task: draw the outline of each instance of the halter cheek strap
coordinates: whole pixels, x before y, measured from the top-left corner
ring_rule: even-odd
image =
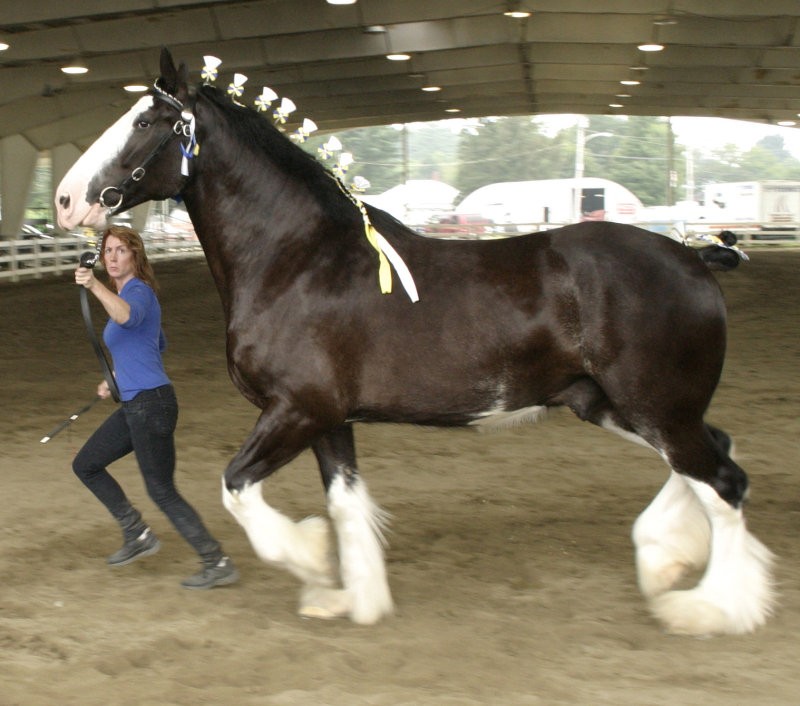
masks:
[[[140,166],[136,167],[118,186],[109,186],[104,188],[101,192],[99,198],[100,205],[110,209],[111,214],[115,213],[121,208],[125,191],[132,183],[140,181],[146,175],[146,169],[155,157],[161,152],[168,142],[173,137],[173,133],[166,133],[157,145],[147,156],[143,161]],[[175,132],[177,127],[177,122],[172,131]]]

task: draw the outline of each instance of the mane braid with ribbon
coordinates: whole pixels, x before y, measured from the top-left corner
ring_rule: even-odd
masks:
[[[254,153],[262,152],[266,158],[275,162],[280,169],[295,179],[305,184],[328,215],[341,224],[352,223],[355,215],[352,210],[352,204],[343,195],[331,172],[311,154],[289,140],[287,136],[255,110],[232,101],[216,87],[201,84],[197,92],[210,102],[229,118],[227,122],[232,132],[244,142],[255,147]]]
[[[382,294],[392,293],[392,266],[411,301],[416,302],[419,298],[412,275],[402,258],[372,224],[367,208],[344,183],[344,174],[352,160],[352,155],[342,153],[332,171],[311,154],[299,147],[295,142],[303,142],[317,127],[311,120],[305,119],[290,140],[283,131],[264,118],[260,113],[268,111],[278,94],[266,87],[255,101],[255,109],[239,103],[247,77],[237,73],[227,90],[227,97],[212,84],[218,75],[219,58],[207,56],[201,76],[204,81],[197,91],[229,117],[228,124],[247,144],[255,145],[285,172],[305,185],[329,217],[342,224],[353,224],[353,207],[360,218],[366,241],[375,251],[378,258],[378,280]],[[295,110],[294,102],[284,97],[273,113],[274,122],[280,126],[286,123],[287,115]],[[162,90],[156,81],[154,88],[159,97],[168,96],[182,109],[179,101]],[[340,150],[341,146],[333,137],[319,152],[325,159],[330,155],[326,146],[335,140]]]

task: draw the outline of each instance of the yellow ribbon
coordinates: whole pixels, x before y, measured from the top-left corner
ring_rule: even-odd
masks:
[[[381,293],[387,294],[392,292],[392,277],[391,268],[388,260],[378,243],[378,234],[376,230],[369,220],[365,210],[362,205],[361,210],[364,218],[365,228],[365,233],[368,241],[378,254],[379,258],[379,282]]]
[[[393,285],[392,264],[396,270],[401,283],[412,302],[419,301],[419,296],[412,275],[401,257],[371,223],[364,203],[348,190],[342,181],[333,174],[328,172],[334,178],[343,194],[356,206],[362,215],[365,235],[368,242],[378,254],[379,262],[379,284],[382,294],[388,294],[392,292]]]

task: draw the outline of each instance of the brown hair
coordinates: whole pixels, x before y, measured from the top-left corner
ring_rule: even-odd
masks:
[[[104,265],[106,242],[109,236],[114,236],[127,246],[133,255],[134,269],[134,276],[149,285],[154,291],[158,291],[155,275],[147,257],[143,242],[139,234],[132,229],[122,226],[114,225],[107,228],[103,233],[100,250]]]

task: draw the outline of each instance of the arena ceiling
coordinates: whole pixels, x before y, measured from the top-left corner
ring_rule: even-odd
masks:
[[[157,73],[160,46],[166,46],[199,77],[204,55],[213,54],[223,59],[219,81],[227,85],[235,71],[248,75],[244,100],[253,100],[266,85],[297,103],[297,118],[310,117],[323,129],[474,116],[559,113],[714,116],[765,122],[797,120],[800,109],[800,3],[796,0],[521,0],[518,4],[532,15],[518,20],[502,14],[512,5],[504,0],[360,0],[350,5],[332,5],[323,0],[68,0],[1,0],[0,38],[11,46],[0,54],[0,138],[20,134],[39,150],[70,143],[83,147],[134,101],[122,88],[130,82],[150,84]],[[82,76],[67,76],[59,70],[67,59],[81,59],[90,70]],[[663,52],[645,52],[636,48],[643,42],[664,43]],[[409,53],[408,61],[388,61],[387,53]],[[639,80],[639,85],[623,86],[622,80]]]

